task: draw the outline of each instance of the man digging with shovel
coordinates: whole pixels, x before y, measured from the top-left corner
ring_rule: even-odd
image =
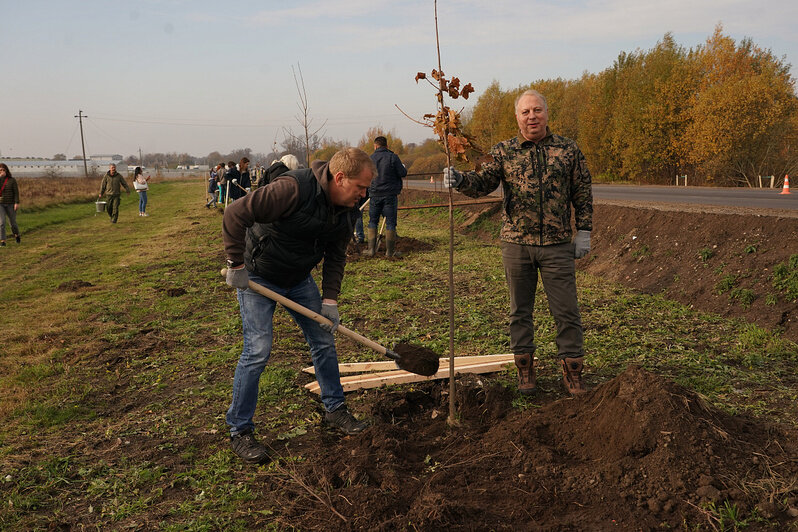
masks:
[[[251,280],[329,319],[333,325],[323,325],[293,310],[288,310],[300,326],[309,345],[325,411],[324,423],[348,435],[361,433],[368,424],[356,420],[345,406],[333,334],[340,321],[336,303],[343,277],[347,245],[352,235],[351,210],[366,191],[376,173],[376,167],[367,154],[357,148],[346,148],[335,153],[329,162],[315,161],[310,168],[291,171],[229,205],[225,210],[223,222],[223,238],[228,265],[226,282],[236,288],[243,326],[244,346],[234,376],[232,401],[225,419],[230,428],[232,449],[243,460],[250,463],[262,463],[268,459],[267,447],[255,440],[253,419],[257,400],[259,379],[269,358],[272,344],[272,320],[276,302],[247,288]],[[322,296],[310,271],[323,260]]]

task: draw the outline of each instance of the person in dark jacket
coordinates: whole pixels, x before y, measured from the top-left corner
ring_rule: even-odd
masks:
[[[16,214],[19,204],[19,193],[17,181],[13,177],[7,165],[0,162],[0,246],[6,246],[6,218],[9,222],[17,244],[21,242],[20,233],[16,220]]]
[[[525,395],[533,394],[537,388],[533,363],[535,350],[533,313],[539,271],[557,329],[556,344],[566,390],[573,395],[586,393],[583,378],[583,331],[577,297],[575,274],[575,260],[589,254],[593,211],[591,178],[584,156],[574,141],[551,133],[548,127],[548,111],[546,99],[538,91],[526,90],[515,102],[515,114],[519,128],[519,136],[499,143],[491,149],[492,160],[476,171],[461,173],[450,167],[444,170],[444,187],[452,187],[471,197],[485,196],[501,185],[504,192],[503,224],[500,235],[503,262],[510,296],[510,344],[518,371],[519,392]],[[572,207],[577,231],[572,241],[571,217]]]
[[[370,203],[369,208],[368,241],[367,256],[372,256],[376,253],[377,237],[377,229],[380,215],[385,216],[386,236],[386,257],[400,256],[400,253],[395,251],[397,236],[396,232],[398,196],[403,186],[402,178],[407,175],[407,171],[398,156],[387,148],[387,139],[383,136],[377,136],[374,141],[375,152],[370,156],[377,168],[377,177],[373,180],[369,190]]]
[[[347,148],[335,153],[329,162],[314,161],[312,168],[290,171],[228,206],[223,217],[223,238],[228,265],[226,281],[236,288],[244,335],[243,348],[234,376],[232,401],[225,418],[230,430],[232,450],[243,460],[250,463],[261,463],[268,460],[267,448],[255,439],[253,418],[257,402],[259,379],[270,356],[272,341],[272,320],[276,302],[248,289],[250,282],[264,286],[329,319],[333,324],[326,327],[294,311],[288,310],[302,329],[309,346],[325,412],[324,419],[327,424],[349,435],[361,433],[368,424],[355,419],[345,406],[333,333],[340,322],[337,305],[346,259],[346,248],[352,233],[351,210],[365,193],[377,170],[368,155],[356,148]],[[321,296],[310,271],[323,260]]]
[[[249,169],[249,160],[247,157],[243,157],[239,162],[236,175],[230,177],[231,181],[230,186],[230,199],[234,201],[246,195],[251,189],[251,181]]]
[[[123,177],[116,170],[116,164],[109,164],[109,170],[102,179],[100,192],[98,197],[98,201],[105,193],[108,189],[109,195],[106,208],[109,216],[112,223],[117,223],[119,212],[119,208],[121,200],[121,188],[124,187],[128,195],[131,191],[130,188]]]

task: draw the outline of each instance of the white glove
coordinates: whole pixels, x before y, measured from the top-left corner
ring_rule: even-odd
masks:
[[[462,174],[456,170],[452,167],[447,167],[443,169],[443,186],[446,188],[456,188],[461,182],[463,178]]]
[[[320,327],[326,331],[334,334],[340,323],[340,319],[337,304],[332,303],[323,303],[321,309],[321,315],[325,317],[331,321],[333,325],[320,324]]]
[[[248,289],[249,279],[248,272],[243,264],[235,268],[228,267],[226,275],[226,281],[229,286],[243,290]]]
[[[590,244],[591,232],[586,230],[578,230],[574,239],[575,248],[574,252],[576,260],[577,259],[581,258],[588,254],[590,250]]]
[[[237,184],[238,183],[237,179],[233,179],[232,182],[233,184]]]

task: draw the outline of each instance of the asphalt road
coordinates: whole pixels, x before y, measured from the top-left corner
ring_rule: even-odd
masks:
[[[593,184],[593,198],[600,200],[627,201],[631,203],[647,202],[678,203],[697,205],[709,205],[763,209],[778,209],[798,211],[798,186],[789,194],[781,194],[781,188],[768,189],[703,187],[644,186]],[[443,190],[439,179],[435,184],[420,180],[408,180],[407,185],[411,188]]]

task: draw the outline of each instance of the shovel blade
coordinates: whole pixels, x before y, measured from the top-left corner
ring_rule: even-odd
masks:
[[[424,376],[431,376],[438,372],[439,366],[439,356],[431,350],[423,347],[405,343],[400,343],[395,346],[394,351],[388,351],[387,355],[394,360],[399,368],[409,372]]]

